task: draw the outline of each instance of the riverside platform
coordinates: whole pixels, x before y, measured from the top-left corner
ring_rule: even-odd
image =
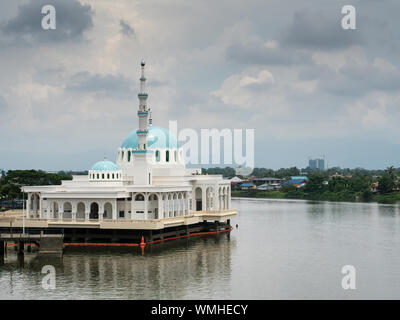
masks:
[[[234,209],[219,211],[199,211],[193,212],[186,216],[175,217],[160,219],[136,220],[119,219],[115,220],[100,220],[92,219],[87,221],[78,219],[23,219],[22,214],[22,210],[20,215],[15,213],[9,216],[0,216],[0,235],[5,233],[10,234],[22,233],[24,229],[32,238],[42,236],[50,236],[56,234],[63,234],[63,243],[91,243],[95,242],[112,243],[139,243],[143,237],[146,243],[166,239],[173,237],[186,236],[201,232],[211,232],[225,230],[230,232],[230,219],[236,216],[236,210]]]

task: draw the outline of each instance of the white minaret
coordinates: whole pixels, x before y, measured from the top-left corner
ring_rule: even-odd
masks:
[[[141,61],[140,91],[138,95],[139,101],[139,108],[138,112],[139,124],[139,128],[136,132],[138,139],[138,145],[136,150],[132,150],[133,159],[132,164],[127,167],[125,171],[127,176],[132,177],[135,185],[141,185],[145,186],[152,185],[152,175],[153,151],[148,148],[148,126],[149,110],[147,107],[147,102],[148,94],[146,93],[145,84],[146,79],[144,74],[145,62]]]
[[[148,121],[149,111],[147,107],[147,102],[148,94],[146,93],[145,84],[146,79],[144,74],[145,62],[142,60],[141,65],[140,91],[138,95],[139,101],[139,108],[138,112],[139,122],[139,129],[137,130],[138,140],[138,150],[147,150],[148,146],[147,140],[148,132]]]

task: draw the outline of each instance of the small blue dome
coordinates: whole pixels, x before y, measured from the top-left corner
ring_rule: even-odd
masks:
[[[155,126],[151,126],[147,128],[149,129],[148,138],[148,149],[167,148],[178,148],[178,142],[175,136],[171,135],[169,131],[163,128]],[[138,139],[137,130],[133,130],[121,144],[121,148],[130,148],[134,149],[138,148]]]
[[[118,166],[114,163],[110,161],[106,160],[102,160],[104,161],[100,161],[94,164],[91,170],[100,171],[116,171],[120,170]]]

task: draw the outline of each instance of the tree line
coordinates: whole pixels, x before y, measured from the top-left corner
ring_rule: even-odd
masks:
[[[284,186],[278,191],[269,192],[256,190],[232,191],[233,196],[280,198],[316,200],[341,201],[376,201],[382,203],[395,203],[400,201],[400,187],[399,176],[400,170],[392,166],[384,170],[346,169],[342,170],[338,169],[330,171],[314,171],[307,175],[308,179],[303,187],[297,187],[292,185]],[[278,176],[284,179],[285,176]]]
[[[44,171],[38,170],[9,170],[8,173],[0,178],[0,200],[19,200],[23,198],[21,188],[23,186],[46,185],[60,185],[62,180],[72,180],[72,174],[69,172],[60,171],[56,173],[49,173]]]

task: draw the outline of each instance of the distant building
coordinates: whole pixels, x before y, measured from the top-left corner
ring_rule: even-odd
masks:
[[[234,177],[230,179],[229,179],[231,183],[231,186],[233,183],[233,185],[242,183],[243,181],[242,179],[236,176]]]
[[[241,189],[240,185],[245,182],[245,181],[240,178],[236,176],[230,179],[229,180],[231,184],[231,190],[239,190]]]
[[[290,178],[293,180],[304,180],[304,181],[308,180],[308,177],[306,176],[291,176]]]
[[[280,183],[267,183],[257,186],[257,190],[264,191],[272,191],[280,189],[281,185]]]
[[[280,184],[284,182],[285,180],[286,179],[275,178],[267,177],[263,178],[259,178],[253,177],[255,178],[250,179],[252,183],[253,183],[257,186],[259,186],[263,184]]]
[[[256,187],[253,183],[245,182],[247,183],[242,183],[240,186],[241,190],[247,190],[256,189]]]
[[[325,170],[325,160],[323,159],[310,159],[309,161],[309,165],[310,169],[318,170],[322,171]]]
[[[345,178],[345,176],[341,174],[336,173],[336,174],[331,175],[330,178]]]
[[[303,187],[308,179],[307,177],[299,176],[292,176],[291,179],[290,179],[286,181],[281,185],[282,187],[287,186]]]

